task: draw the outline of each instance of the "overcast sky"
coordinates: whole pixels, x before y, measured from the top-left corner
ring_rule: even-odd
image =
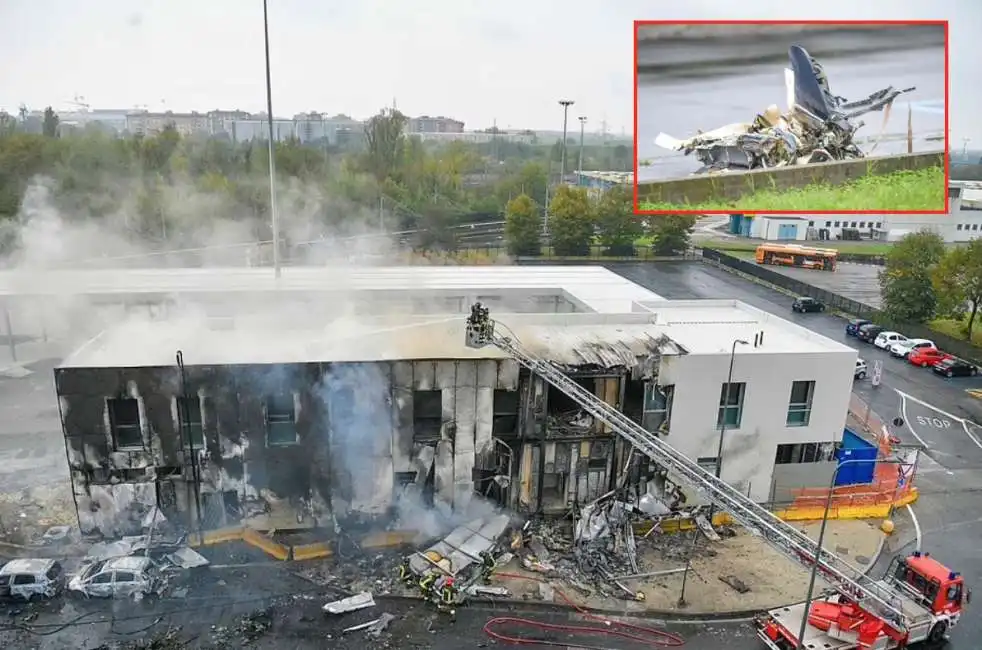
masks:
[[[978,0],[825,0],[792,7],[784,0],[692,0],[676,3],[646,0],[269,0],[274,113],[287,116],[306,110],[347,113],[363,119],[396,100],[399,109],[409,114],[449,115],[465,121],[469,129],[492,125],[545,129],[562,127],[561,97],[577,101],[570,114],[585,115],[592,131],[605,119],[611,132],[631,131],[633,105],[633,19],[951,19],[951,117],[954,138],[972,137],[974,146],[982,146],[982,84],[978,84],[978,61],[982,59],[982,3]],[[95,107],[127,108],[142,104],[153,110],[264,109],[262,0],[0,0],[0,107],[14,113],[19,105],[67,109],[76,94]]]

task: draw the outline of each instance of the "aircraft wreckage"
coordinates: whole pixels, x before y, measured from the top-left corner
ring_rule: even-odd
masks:
[[[802,47],[794,45],[789,48],[790,69],[785,70],[788,110],[782,114],[776,105],[771,105],[750,123],[730,124],[685,140],[678,140],[661,132],[655,141],[657,146],[694,155],[704,165],[695,173],[739,171],[864,158],[865,154],[854,141],[854,136],[865,122],[855,119],[868,112],[883,111],[885,127],[892,104],[899,95],[913,91],[914,87],[898,90],[891,86],[875,92],[864,99],[852,102],[831,92],[827,77],[821,65]]]

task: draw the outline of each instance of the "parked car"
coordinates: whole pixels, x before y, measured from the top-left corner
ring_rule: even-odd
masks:
[[[876,337],[873,342],[876,347],[885,350],[893,344],[905,342],[907,338],[899,333],[891,331],[881,331]]]
[[[859,335],[859,331],[862,326],[872,324],[871,321],[863,319],[852,319],[847,324],[845,330],[846,335],[855,337]]]
[[[57,560],[20,558],[12,560],[0,568],[0,600],[17,600],[31,601],[36,599],[51,598],[60,593],[64,585],[64,573],[62,565]]]
[[[115,598],[141,595],[145,596],[156,592],[161,582],[160,574],[152,559],[144,556],[129,556],[100,560],[86,565],[68,582],[68,588],[71,593],[86,597]]]
[[[956,377],[975,376],[978,372],[978,368],[972,364],[962,359],[951,357],[935,364],[932,369],[937,374],[945,376],[949,378]]]
[[[860,341],[867,343],[872,343],[876,338],[885,329],[881,326],[870,323],[861,326],[857,335]]]
[[[816,299],[810,297],[800,296],[795,299],[792,305],[792,311],[800,313],[818,312],[822,312],[826,309],[824,303]]]
[[[953,358],[950,354],[941,351],[934,347],[923,347],[912,351],[907,358],[908,362],[914,365],[926,368],[934,365],[939,362]]]
[[[863,380],[867,375],[868,369],[866,361],[860,358],[856,360],[854,379]]]
[[[893,356],[899,358],[906,358],[913,350],[928,348],[934,348],[936,347],[933,341],[927,339],[913,338],[891,344],[888,348],[888,352]]]

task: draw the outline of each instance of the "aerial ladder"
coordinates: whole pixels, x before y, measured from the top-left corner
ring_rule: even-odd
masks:
[[[588,413],[611,428],[614,432],[691,489],[695,490],[718,508],[727,512],[737,522],[792,560],[810,571],[817,561],[820,574],[840,594],[845,596],[858,607],[886,623],[898,639],[907,638],[912,627],[922,627],[924,608],[910,608],[911,600],[887,582],[877,580],[818,545],[805,534],[777,517],[773,513],[694,462],[661,439],[568,377],[560,368],[525,349],[514,335],[506,336],[497,331],[488,308],[477,302],[472,308],[466,324],[465,345],[476,349],[492,346],[511,356],[521,365],[573,399]]]

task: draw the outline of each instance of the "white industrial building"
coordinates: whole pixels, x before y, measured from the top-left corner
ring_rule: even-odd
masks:
[[[714,467],[721,433],[723,437],[722,477],[760,501],[773,501],[797,488],[828,485],[835,445],[843,436],[856,354],[854,349],[735,300],[669,301],[601,267],[390,267],[363,270],[285,269],[278,281],[266,269],[153,271],[127,272],[73,272],[70,278],[34,278],[44,292],[103,293],[111,276],[115,293],[169,296],[171,314],[136,318],[111,327],[70,356],[56,372],[72,478],[80,504],[96,498],[118,504],[121,491],[160,480],[188,481],[179,453],[179,392],[174,359],[180,349],[199,404],[195,413],[210,463],[195,489],[224,496],[204,503],[244,503],[262,494],[321,489],[322,500],[355,511],[376,512],[391,505],[400,484],[430,480],[434,498],[457,506],[495,481],[494,497],[520,509],[554,514],[606,492],[625,474],[638,489],[656,490],[664,497],[699,499],[680,490],[602,425],[583,415],[576,404],[494,348],[475,350],[464,346],[464,320],[473,300],[489,304],[493,318],[528,350],[561,366],[571,377],[707,467]],[[209,296],[268,291],[277,285],[281,297],[324,309],[210,318],[188,313],[188,304],[205,305]],[[368,399],[371,431],[351,438],[351,426],[335,423],[334,406],[320,403],[326,386],[346,394],[345,403]],[[268,381],[248,383],[235,368],[273,368],[291,407],[273,422]],[[356,453],[330,445],[368,437],[374,441],[356,454],[368,466],[339,475],[323,457]],[[113,403],[133,399],[129,432],[114,432]],[[192,503],[184,483],[167,491],[185,510]],[[142,499],[162,499],[159,487],[141,491]],[[234,477],[223,464],[237,448]],[[732,351],[733,382],[725,389]],[[129,436],[126,449],[118,448],[119,435]],[[13,280],[0,273],[0,288]],[[132,468],[158,468],[145,475]]]

